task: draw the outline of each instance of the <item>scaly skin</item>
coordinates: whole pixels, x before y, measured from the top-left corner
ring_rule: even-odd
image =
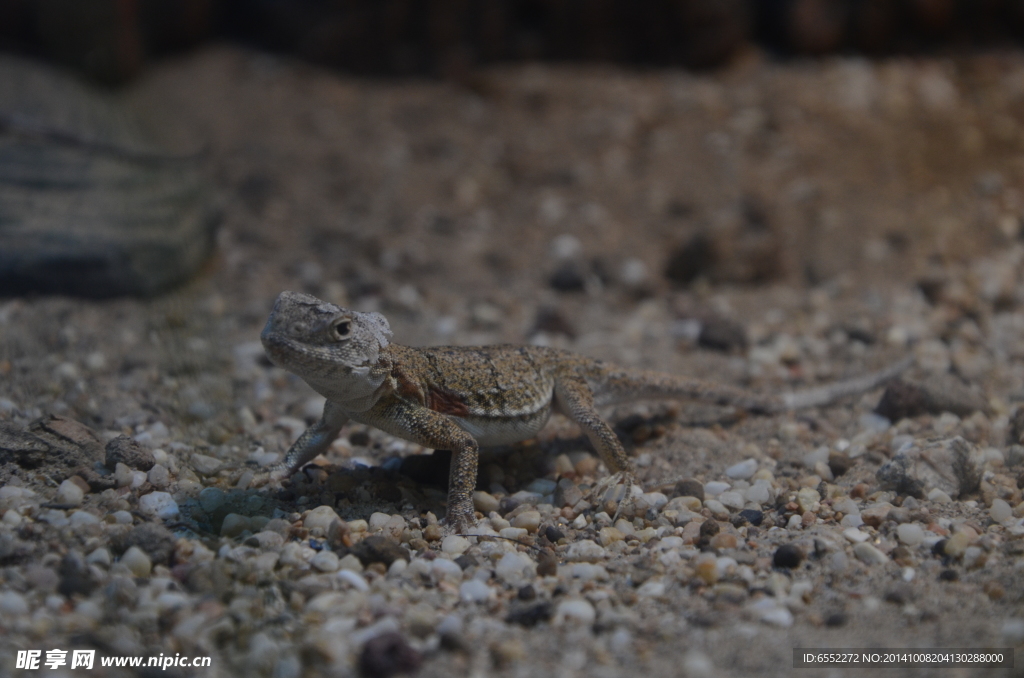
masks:
[[[831,403],[840,397],[869,390],[897,375],[911,363],[906,360],[881,372],[811,390],[781,395],[759,395],[742,389],[656,372],[624,369],[566,351],[537,346],[512,346],[412,348],[389,343],[390,327],[382,314],[351,311],[302,293],[281,292],[260,337],[272,363],[296,374],[327,399],[321,420],[305,432],[289,450],[283,462],[270,470],[277,474],[293,472],[327,449],[347,420],[357,421],[429,448],[452,450],[446,524],[455,532],[467,531],[474,519],[472,492],[476,482],[479,447],[506,444],[534,437],[555,410],[571,418],[580,426],[610,471],[625,479],[627,494],[635,479],[633,466],[610,426],[603,420],[595,407],[641,399],[662,398],[706,400],[767,413]]]

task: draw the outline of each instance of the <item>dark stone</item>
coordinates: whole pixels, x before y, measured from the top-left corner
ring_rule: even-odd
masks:
[[[536,591],[533,586],[528,584],[520,588],[517,592],[517,596],[520,600],[527,601],[534,600],[537,596]]]
[[[847,614],[840,612],[836,612],[828,615],[825,619],[825,625],[829,627],[835,627],[844,626],[848,620]]]
[[[549,280],[550,286],[557,291],[562,292],[580,292],[584,290],[585,286],[585,278],[579,264],[570,261],[562,264],[553,272]]]
[[[933,376],[923,382],[913,382],[900,378],[895,379],[889,382],[878,405],[875,409],[876,413],[894,422],[904,418],[910,418],[925,414],[938,414],[949,412],[964,418],[976,411],[988,412],[989,408],[987,401],[982,393],[950,375]]]
[[[698,480],[690,478],[678,482],[672,490],[673,497],[679,496],[684,497],[695,497],[703,502],[705,497],[703,484]]]
[[[411,560],[409,550],[396,542],[379,535],[374,535],[365,538],[352,547],[349,552],[357,557],[365,567],[377,561],[389,567],[395,560],[402,559],[407,561]]]
[[[368,678],[389,678],[396,675],[414,673],[420,668],[423,660],[422,654],[410,646],[400,633],[391,631],[375,636],[366,642],[360,654],[359,661],[359,669],[362,675]]]
[[[737,514],[753,526],[760,526],[764,519],[764,515],[762,511],[754,509],[744,509]]]
[[[909,583],[905,582],[897,582],[889,588],[885,594],[884,598],[887,602],[891,602],[899,605],[903,605],[909,602],[913,599],[913,589]]]
[[[503,497],[499,502],[498,513],[503,517],[520,506],[521,502],[517,499],[510,497]]]
[[[932,554],[940,557],[945,558],[945,547],[948,540],[946,539],[941,539],[933,545],[931,550]]]
[[[939,581],[946,581],[950,582],[959,580],[959,575],[957,571],[952,569],[945,569],[940,572],[939,577]]]
[[[553,615],[553,607],[550,602],[545,601],[536,604],[519,606],[515,605],[511,606],[509,613],[506,618],[507,623],[514,623],[526,627],[534,627],[540,622],[550,620]]]
[[[557,576],[558,560],[554,552],[549,549],[543,549],[538,555],[538,563],[537,574],[542,577],[547,576]]]
[[[147,554],[154,564],[171,565],[176,539],[172,533],[160,524],[156,523],[141,523],[125,533],[115,534],[111,540],[111,545],[117,555],[122,554],[132,546],[136,546]]]
[[[800,548],[792,544],[784,544],[777,549],[773,556],[773,566],[778,568],[795,569],[800,565],[804,558],[804,554]]]
[[[830,452],[828,460],[828,465],[833,475],[837,478],[843,475],[847,472],[857,463],[847,455],[843,453],[835,452]]]
[[[98,584],[93,578],[88,566],[81,554],[73,550],[64,555],[60,563],[57,572],[60,578],[60,582],[57,588],[58,593],[67,597],[74,595],[89,596]]]
[[[556,544],[565,537],[564,533],[553,525],[548,525],[544,531],[544,535],[552,544]]]
[[[212,251],[218,216],[210,200],[209,184],[201,174],[201,156],[175,156],[153,145],[136,131],[143,128],[113,96],[91,90],[55,70],[10,57],[0,60],[0,132],[5,138],[0,147],[0,204],[5,205],[0,232],[0,296],[31,293],[60,294],[98,298],[125,295],[153,296],[191,278]]]
[[[712,239],[702,232],[679,246],[670,254],[664,270],[665,277],[678,285],[688,285],[701,275],[709,272],[717,259]]]
[[[543,306],[538,309],[532,333],[541,332],[549,334],[561,334],[571,339],[576,337],[577,333],[575,328],[572,324],[561,312],[554,308]]]
[[[156,463],[152,452],[144,448],[133,439],[125,435],[120,435],[108,442],[105,449],[105,467],[113,471],[117,463],[122,463],[133,469],[148,472]]]
[[[747,346],[747,337],[744,325],[729,319],[715,316],[703,319],[698,337],[698,344],[702,347],[725,352],[745,350]]]
[[[470,567],[478,565],[478,561],[474,556],[467,554],[462,554],[453,561],[464,571]]]
[[[102,443],[96,434],[89,428],[77,421],[56,415],[49,415],[30,424],[27,430],[21,431],[8,424],[0,424],[0,464],[13,463],[25,469],[39,469],[56,481],[64,480],[81,467],[92,467],[94,463],[102,460],[103,448]]]
[[[1024,407],[1018,407],[1014,413],[1010,421],[1010,425],[1007,434],[1007,445],[1024,445]]]

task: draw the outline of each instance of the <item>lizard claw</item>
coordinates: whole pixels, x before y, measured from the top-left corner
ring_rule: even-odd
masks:
[[[616,513],[612,518],[613,523],[620,517],[624,508],[632,505],[634,500],[634,487],[639,492],[640,486],[633,474],[627,471],[622,471],[611,475],[598,482],[593,488],[591,496],[594,501],[601,503],[611,501],[617,503]]]

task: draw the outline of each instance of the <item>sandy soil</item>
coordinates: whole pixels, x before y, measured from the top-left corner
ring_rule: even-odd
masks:
[[[921,502],[948,532],[967,522],[992,539],[990,564],[973,567],[920,552],[909,565],[850,563],[839,569],[826,546],[817,558],[815,524],[803,529],[762,530],[747,555],[758,582],[737,594],[680,574],[660,597],[637,596],[642,577],[624,566],[580,593],[599,613],[597,624],[508,625],[504,599],[465,612],[469,650],[429,650],[420,675],[753,675],[792,675],[791,647],[1005,647],[1024,642],[1020,552],[1007,547],[1016,537],[987,518],[994,495],[1021,503],[1006,432],[1017,400],[1024,397],[1024,281],[1021,276],[1024,161],[1024,55],[1015,51],[937,60],[770,62],[754,51],[714,74],[543,66],[487,69],[460,83],[358,80],[259,54],[219,47],[161,65],[124,96],[176,150],[208,148],[206,170],[225,214],[217,255],[200,278],[178,292],[150,302],[31,298],[0,301],[0,419],[19,428],[50,412],[83,422],[104,438],[131,433],[186,460],[193,451],[234,463],[283,451],[321,404],[303,382],[261,362],[258,335],[274,297],[283,289],[306,291],[339,304],[386,313],[399,344],[543,342],[629,365],[694,375],[763,390],[788,390],[879,368],[914,351],[914,377],[948,372],[985,392],[991,411],[962,417],[925,415],[896,424],[834,485],[898,504],[896,495],[879,495],[874,474],[898,434],[924,439],[961,434],[989,455],[987,489],[948,504]],[[752,457],[795,491],[808,474],[801,460],[823,445],[836,451],[871,426],[877,392],[826,409],[772,418],[734,417],[715,409],[643,404],[611,413],[636,456],[644,488],[668,493],[682,479],[723,480],[726,467]],[[573,425],[558,419],[524,452],[526,476],[503,475],[512,493],[538,477],[555,478],[558,454],[577,460],[588,447]],[[347,429],[325,464],[420,453],[424,450],[357,426]],[[245,669],[271,675],[247,655],[255,626],[220,644],[215,676]],[[749,604],[759,590],[784,595],[800,579],[811,589],[788,604],[790,623],[765,622]],[[794,571],[774,571],[766,561],[779,543],[797,542],[812,555]],[[8,465],[3,477],[52,495],[55,479]],[[309,676],[354,672],[351,657],[321,664],[305,655]],[[698,331],[713,325],[734,329],[724,351],[701,344]],[[344,520],[368,519],[381,503],[338,503]],[[302,646],[316,623],[307,616],[280,641]],[[1020,670],[953,669],[942,675],[1018,675]],[[33,596],[14,573],[25,563],[8,561],[5,584]],[[480,487],[491,490],[501,459],[485,463]],[[139,647],[167,652],[177,641],[145,638]],[[440,511],[435,490],[412,509]],[[60,556],[70,545],[54,539],[45,551]],[[894,525],[875,540],[895,547]],[[311,508],[292,497],[283,500],[293,512]],[[224,486],[228,473],[196,482]],[[805,668],[807,676],[839,673]]]

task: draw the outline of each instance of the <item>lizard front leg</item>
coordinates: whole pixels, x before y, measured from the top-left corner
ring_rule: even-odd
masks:
[[[282,462],[273,467],[271,473],[278,477],[286,476],[296,471],[318,455],[326,451],[337,436],[340,430],[349,419],[348,414],[332,401],[328,400],[325,404],[321,419],[302,434],[289,449]]]
[[[621,474],[626,483],[624,501],[629,501],[632,486],[636,481],[632,463],[611,427],[607,424],[596,410],[592,391],[585,380],[573,371],[566,370],[556,374],[554,390],[556,403],[561,411],[577,423],[586,435],[612,474]]]
[[[474,522],[474,510],[472,494],[476,484],[479,452],[478,444],[471,434],[460,427],[448,416],[394,396],[382,399],[369,411],[352,415],[356,420],[401,438],[429,448],[452,450],[452,456],[449,475],[449,485],[446,520],[448,528],[455,533],[465,532]]]

